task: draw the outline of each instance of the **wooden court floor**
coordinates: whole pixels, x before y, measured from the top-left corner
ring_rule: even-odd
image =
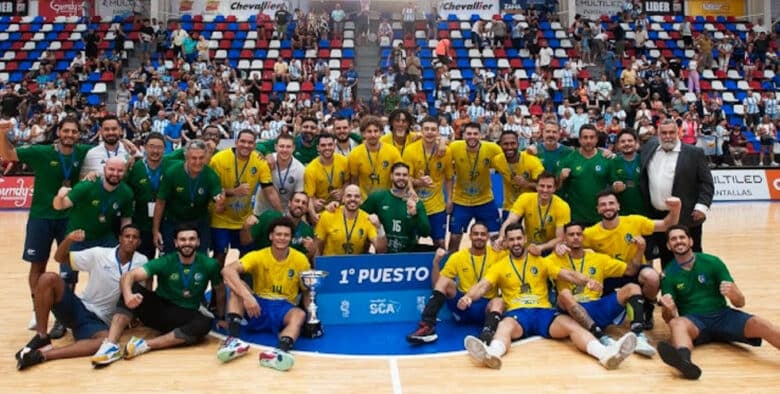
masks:
[[[741,393],[778,392],[780,383],[780,352],[766,343],[760,349],[733,345],[708,345],[694,351],[694,359],[703,369],[702,379],[692,382],[680,380],[656,357],[650,360],[635,355],[614,371],[605,371],[591,358],[574,350],[568,341],[534,340],[514,346],[504,360],[503,370],[489,370],[472,365],[465,353],[413,358],[357,358],[298,354],[294,368],[285,374],[258,366],[256,349],[248,356],[223,366],[215,357],[219,342],[214,337],[197,346],[150,353],[130,361],[120,361],[103,370],[94,370],[87,359],[52,361],[21,372],[16,370],[13,355],[33,334],[25,328],[31,314],[27,284],[27,265],[20,260],[27,212],[1,212],[0,217],[0,287],[3,299],[0,328],[0,392],[66,392],[83,393],[126,392],[218,392],[329,393],[399,393],[592,392],[681,392],[692,393],[735,392]],[[763,203],[715,204],[705,225],[704,245],[706,250],[723,258],[747,298],[746,310],[780,324],[780,294],[775,286],[780,273],[777,259],[780,234],[780,204]],[[668,330],[656,310],[656,328],[648,335],[654,340],[668,338]],[[69,335],[56,344],[68,343]],[[626,329],[611,330],[615,336]],[[399,342],[404,338],[387,338]]]

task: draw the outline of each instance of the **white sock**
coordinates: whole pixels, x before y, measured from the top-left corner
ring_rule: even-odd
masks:
[[[603,345],[596,339],[594,339],[587,343],[586,349],[587,353],[600,360],[604,356],[605,356],[607,352],[607,348]]]
[[[493,340],[489,346],[488,345],[487,352],[490,354],[494,356],[499,357],[503,356],[506,352],[506,347],[502,341],[497,340]]]

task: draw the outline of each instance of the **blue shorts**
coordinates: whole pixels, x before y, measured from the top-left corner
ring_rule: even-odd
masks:
[[[636,274],[632,276],[625,276],[614,278],[605,278],[603,284],[603,290],[602,294],[607,295],[613,293],[618,289],[630,283],[639,284],[639,274],[642,270],[647,269],[654,269],[652,265],[646,264],[642,264]]]
[[[465,310],[461,310],[456,307],[459,299],[465,295],[458,290],[456,293],[455,297],[447,299],[447,305],[453,316],[453,318],[457,323],[468,324],[483,324],[485,320],[486,311],[489,300],[485,298],[480,299],[472,302],[471,306]]]
[[[287,313],[296,306],[285,300],[274,300],[262,298],[255,295],[254,297],[261,309],[260,316],[253,318],[247,318],[248,324],[246,329],[253,331],[268,331],[277,333],[284,328],[284,319]]]
[[[625,317],[625,307],[618,302],[616,291],[611,294],[604,296],[601,299],[583,303],[581,304],[588,313],[595,323],[595,324],[601,328],[605,328],[610,325],[620,325]]]
[[[466,232],[472,219],[485,222],[488,227],[489,232],[498,232],[500,228],[501,223],[499,223],[500,217],[494,200],[485,204],[476,206],[466,206],[454,204],[452,215],[449,228],[450,232],[454,234],[462,234]]]
[[[431,236],[434,241],[439,240],[444,240],[446,237],[446,232],[447,230],[446,225],[447,215],[445,211],[443,211],[428,216],[431,229]]]
[[[109,330],[109,326],[93,312],[87,309],[80,298],[75,295],[72,289],[68,286],[64,286],[64,293],[62,299],[57,303],[52,306],[52,312],[58,321],[59,321],[66,327],[71,329],[76,340],[90,339],[98,332]]]
[[[212,248],[215,253],[227,253],[231,247],[238,249],[242,256],[252,249],[252,244],[243,247],[240,242],[240,230],[217,228],[211,227],[211,240]]]
[[[760,346],[762,342],[761,338],[746,338],[744,335],[745,326],[747,322],[753,315],[728,307],[719,311],[706,314],[689,314],[682,316],[692,322],[699,330],[699,336],[693,341],[696,346],[712,342],[740,342],[756,346]]]
[[[549,308],[518,308],[504,313],[504,318],[513,318],[519,323],[523,330],[523,334],[521,338],[525,338],[537,335],[547,338],[551,338],[549,331],[551,325],[559,313],[555,309]]]
[[[52,242],[56,240],[58,244],[65,238],[68,219],[45,219],[29,217],[26,226],[26,236],[22,260],[35,263],[44,263],[48,261],[51,252]]]

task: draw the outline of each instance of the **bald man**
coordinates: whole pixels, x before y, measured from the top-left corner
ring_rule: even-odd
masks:
[[[387,248],[387,240],[384,229],[377,215],[367,213],[359,208],[362,202],[361,191],[357,185],[351,184],[345,187],[342,199],[342,205],[331,211],[323,211],[317,224],[314,233],[320,244],[320,255],[328,256],[337,255],[354,255],[368,253],[370,245],[374,247],[375,253],[385,253]]]

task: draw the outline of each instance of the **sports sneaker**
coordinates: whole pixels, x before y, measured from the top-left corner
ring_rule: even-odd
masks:
[[[23,353],[18,360],[17,365],[17,370],[22,370],[27,368],[44,362],[45,360],[43,354],[40,350],[36,349],[28,352]]]
[[[59,339],[63,337],[67,331],[67,329],[59,320],[55,320],[55,322],[52,328],[48,334],[48,336],[52,339]]]
[[[478,338],[470,335],[464,339],[464,346],[470,357],[481,365],[483,365],[493,369],[501,369],[502,363],[500,357],[490,354],[486,344]]]
[[[637,340],[636,335],[632,332],[628,332],[614,344],[607,348],[607,353],[599,361],[606,369],[611,370],[616,369],[627,357],[631,355],[636,347]]]
[[[654,326],[654,313],[655,306],[647,301],[644,306],[644,330],[652,330]]]
[[[652,357],[656,354],[656,350],[650,345],[649,340],[644,333],[637,334],[637,342],[636,347],[634,351],[639,354],[646,357]]]
[[[434,342],[439,338],[435,330],[435,326],[425,322],[420,322],[418,328],[412,333],[406,337],[407,341],[413,344],[425,344]]]
[[[228,337],[223,344],[219,349],[217,353],[217,358],[221,361],[226,363],[227,362],[245,355],[249,353],[250,345],[242,341],[238,338]]]
[[[682,356],[679,351],[670,344],[666,342],[659,342],[657,346],[658,348],[658,352],[663,362],[673,367],[682,373],[684,378],[692,380],[698,379],[701,375],[701,369],[690,361]]]
[[[479,336],[479,339],[485,343],[486,345],[490,345],[491,342],[495,334],[495,331],[487,327],[483,327],[483,328]]]
[[[260,353],[259,358],[260,365],[266,367],[282,371],[286,371],[290,369],[294,366],[294,358],[292,354],[278,349],[274,349]]]
[[[36,334],[26,345],[15,354],[15,357],[17,361],[21,359],[24,354],[29,353],[35,350],[46,350],[51,348],[51,340],[49,337],[45,338],[41,338],[39,334]]]
[[[133,336],[125,345],[124,358],[126,359],[130,359],[138,356],[149,351],[150,350],[147,343],[144,339]]]
[[[599,341],[603,346],[608,347],[609,347],[615,344],[616,342],[614,339],[607,335],[603,335],[602,337],[598,338]]]
[[[100,347],[96,353],[91,357],[91,362],[93,366],[103,366],[108,365],[120,359],[121,357],[121,352],[119,346],[116,344],[110,342],[105,338]]]

